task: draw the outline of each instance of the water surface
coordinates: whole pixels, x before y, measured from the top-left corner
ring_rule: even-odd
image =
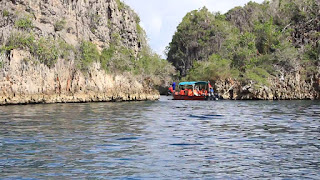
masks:
[[[277,179],[320,179],[320,101],[172,101],[170,97],[162,96],[160,101],[152,102],[95,103],[73,104],[49,104],[14,106],[0,106],[0,178],[9,179],[77,179],[81,178],[114,179],[174,179],[178,178],[193,179],[250,179],[254,178]]]

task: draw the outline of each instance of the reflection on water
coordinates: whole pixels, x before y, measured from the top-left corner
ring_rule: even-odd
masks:
[[[159,102],[92,103],[82,104],[56,104],[46,105],[0,106],[0,178],[69,178],[142,179],[157,178],[161,179],[192,178],[241,179],[262,178],[307,178],[320,179],[320,101],[219,101],[215,102],[185,101],[173,101],[163,96]]]

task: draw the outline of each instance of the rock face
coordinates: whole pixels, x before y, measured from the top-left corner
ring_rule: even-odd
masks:
[[[33,28],[32,31],[39,37],[44,37],[61,38],[69,44],[76,46],[84,40],[93,42],[101,48],[103,48],[108,45],[113,36],[116,34],[120,36],[122,44],[132,49],[137,53],[141,47],[141,39],[137,31],[137,23],[135,19],[139,17],[128,7],[118,0],[52,0],[48,1],[34,0],[23,1],[25,0],[5,0],[0,2],[2,15],[0,19],[0,28],[1,32],[0,37],[0,44],[4,43],[13,31],[19,30],[15,23],[17,19],[29,16],[32,21]],[[63,20],[66,26],[62,29],[57,28],[57,23]]]
[[[220,80],[215,82],[215,88],[218,93],[225,99],[242,100],[288,100],[311,100],[320,99],[320,73],[314,75],[306,80],[306,77],[301,77],[301,73],[297,72],[284,75],[280,77],[273,77],[268,79],[270,85],[266,86],[260,86],[256,85],[253,81],[245,82],[241,82],[230,79],[224,81]]]
[[[30,65],[22,59],[31,55],[27,52],[20,50],[12,50],[9,59],[9,64],[4,71],[2,71],[0,79],[0,104],[14,104],[37,103],[73,102],[84,102],[107,101],[121,101],[144,100],[155,100],[159,99],[159,95],[157,91],[138,81],[125,75],[114,76],[106,74],[104,70],[100,70],[100,63],[95,63],[89,71],[87,76],[75,69],[73,62],[68,62],[63,60],[59,60],[55,67],[51,69],[42,64]]]
[[[148,100],[154,100],[159,99],[159,93],[150,84],[146,78],[137,78],[128,73],[120,74],[108,74],[100,67],[100,63],[94,63],[85,73],[77,68],[75,61],[76,58],[67,60],[59,57],[53,67],[49,67],[37,61],[31,61],[33,55],[29,51],[22,49],[11,49],[0,55],[0,105],[8,104],[74,102],[111,101]],[[23,0],[5,0],[0,2],[0,9],[1,13],[0,24],[0,45],[4,45],[12,33],[21,29],[16,25],[17,19],[30,16],[32,20],[32,29],[24,30],[34,34],[36,38],[45,37],[55,39],[62,39],[67,43],[75,47],[79,46],[82,41],[89,41],[94,43],[100,50],[108,47],[113,38],[118,38],[122,46],[126,47],[131,50],[137,55],[141,48],[146,45],[146,41],[138,31],[137,26],[137,15],[129,8],[124,4],[117,0],[52,0],[48,1],[34,0],[25,1]],[[59,28],[59,22],[63,22],[64,28]]]

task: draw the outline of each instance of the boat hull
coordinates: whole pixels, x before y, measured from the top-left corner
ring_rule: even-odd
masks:
[[[194,96],[180,95],[173,95],[173,100],[206,100],[209,98],[206,96]]]

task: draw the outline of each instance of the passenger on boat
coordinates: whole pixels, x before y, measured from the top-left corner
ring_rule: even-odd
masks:
[[[179,94],[181,95],[185,95],[185,91],[183,87],[182,89],[181,89]]]
[[[198,90],[195,89],[193,92],[194,96],[199,96]]]
[[[193,91],[193,93],[195,96],[199,96],[200,94],[199,87],[197,85]]]
[[[193,96],[193,93],[191,89],[188,89],[188,96]]]
[[[200,90],[200,95],[205,96],[206,94],[205,95],[205,90],[203,89]]]
[[[170,86],[169,89],[169,90],[172,94],[174,91],[172,86]]]
[[[185,89],[184,92],[185,95],[188,95],[188,89]]]

